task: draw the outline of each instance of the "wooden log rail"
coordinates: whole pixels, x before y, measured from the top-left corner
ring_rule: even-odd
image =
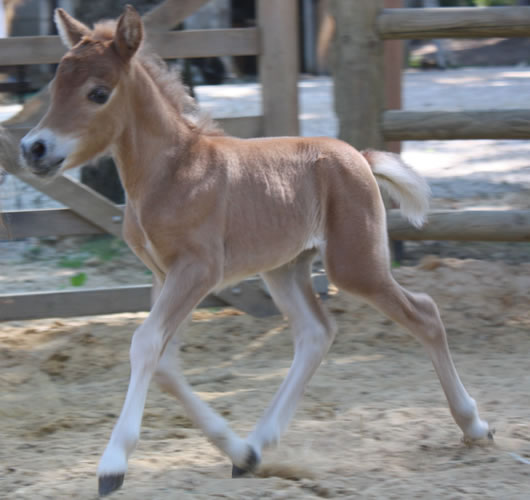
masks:
[[[430,211],[426,225],[420,229],[413,228],[396,210],[390,210],[388,218],[389,235],[394,239],[411,240],[432,240],[526,242],[530,241],[530,210],[504,210]],[[90,235],[107,233],[99,226],[90,222],[69,209],[51,209],[12,211],[3,213],[5,224],[0,230],[0,239],[21,239],[29,237]],[[122,223],[116,223],[119,230]]]
[[[428,215],[428,221],[422,228],[418,229],[413,227],[401,216],[397,210],[391,210],[388,215],[389,235],[396,240],[443,240],[466,241],[515,242],[530,242],[530,210],[472,210],[431,211]]]
[[[385,140],[391,141],[414,140],[491,139],[530,139],[530,109],[523,110],[498,110],[476,111],[404,111],[392,110],[384,112],[381,125]]]
[[[381,39],[422,39],[445,38],[502,37],[530,37],[530,7],[520,6],[515,7],[463,8],[433,8],[413,9],[409,8],[381,9],[376,21],[376,28]],[[385,141],[422,140],[482,139],[530,139],[530,109],[517,110],[453,111],[397,111],[375,112],[380,118],[381,131]]]
[[[413,9],[409,8],[395,9],[384,9],[378,17],[376,25],[382,39],[419,39],[452,38],[507,37],[530,37],[530,7],[521,6],[517,7],[511,7],[465,8],[460,7],[452,8],[431,8]]]

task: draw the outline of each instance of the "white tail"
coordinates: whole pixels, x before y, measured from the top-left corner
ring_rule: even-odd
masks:
[[[405,217],[416,227],[420,227],[426,222],[426,214],[428,210],[431,192],[430,188],[425,179],[409,166],[402,161],[399,155],[378,151],[368,150],[361,152],[370,165],[373,173],[380,188],[386,192],[392,200],[399,204],[401,214]]]

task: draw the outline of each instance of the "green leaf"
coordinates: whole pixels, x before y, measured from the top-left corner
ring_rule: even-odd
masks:
[[[87,277],[86,273],[81,272],[71,277],[70,280],[72,286],[81,286],[86,282],[87,278]]]

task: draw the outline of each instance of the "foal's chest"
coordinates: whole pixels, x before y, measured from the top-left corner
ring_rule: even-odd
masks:
[[[158,274],[165,274],[166,271],[163,257],[160,253],[147,232],[142,228],[137,215],[133,207],[129,203],[126,208],[124,227],[124,237],[126,241],[131,248],[150,270]]]

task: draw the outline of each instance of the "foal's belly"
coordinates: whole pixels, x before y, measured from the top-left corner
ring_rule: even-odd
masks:
[[[251,241],[247,240],[228,243],[225,247],[224,273],[223,286],[237,282],[247,277],[280,267],[292,261],[303,251],[313,248],[323,251],[325,244],[324,236],[316,231],[297,231],[293,228],[292,233],[300,234],[285,234],[271,238],[256,238],[254,234]]]

